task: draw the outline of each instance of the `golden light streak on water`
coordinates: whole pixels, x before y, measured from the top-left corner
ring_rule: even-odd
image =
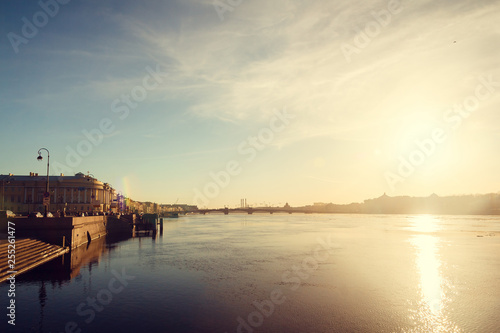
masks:
[[[440,225],[441,220],[437,217],[432,215],[419,215],[413,216],[409,219],[410,225],[409,229],[416,232],[421,233],[431,233],[436,232],[442,229]]]
[[[449,320],[446,314],[447,308],[451,300],[449,296],[450,282],[445,279],[442,274],[443,266],[440,256],[439,251],[442,241],[436,232],[441,229],[439,225],[440,219],[436,217],[427,215],[413,217],[411,221],[413,224],[410,228],[418,233],[410,238],[410,242],[416,250],[416,255],[415,262],[420,278],[420,290],[421,298],[418,302],[417,309],[411,317],[414,321],[416,327],[408,332],[450,332],[454,333],[463,332],[456,325]]]

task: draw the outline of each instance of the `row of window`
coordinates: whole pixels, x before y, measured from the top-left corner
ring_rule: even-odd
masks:
[[[89,205],[87,206],[81,206],[81,209],[79,206],[67,207],[67,210],[65,211],[74,211],[78,210],[83,211],[93,211],[93,207]],[[19,213],[23,212],[22,207],[20,206],[5,206],[5,210],[10,210],[14,212]],[[40,209],[38,210],[43,211],[43,207],[41,205],[36,209]],[[55,207],[51,208],[51,211],[53,211],[56,209],[52,209]]]
[[[10,202],[13,203],[16,201],[16,199],[15,201],[16,197],[13,195],[11,196],[10,197]],[[21,200],[21,196],[19,196],[17,197],[17,203],[21,203],[22,202]],[[3,199],[6,201],[8,201],[9,197],[7,196]]]
[[[2,190],[1,192],[12,194],[10,193],[20,193],[24,194],[26,189],[29,195],[34,188],[36,192],[41,190],[39,189],[43,189],[45,188],[37,187],[9,187],[5,186]],[[72,191],[76,196],[78,192],[85,192],[85,190],[87,190],[87,194],[90,195],[89,193],[101,193],[102,189],[93,189],[87,188],[89,189],[81,188],[56,188],[59,194],[60,193],[64,193],[65,190],[67,195],[71,195]],[[50,188],[50,192],[52,193],[54,192],[54,188]]]
[[[20,193],[24,191],[24,187],[9,187],[5,186],[3,189],[4,192],[7,193],[11,192],[14,193]]]
[[[51,201],[52,203],[73,203],[71,204],[80,203],[86,203],[90,204],[91,200],[89,196],[87,196],[88,202],[86,202],[85,198],[82,198],[74,197],[72,202],[71,201],[71,197],[67,198],[65,202],[63,196],[59,196],[58,198],[52,198]],[[9,202],[12,203],[23,203],[23,196],[7,195],[6,194],[3,200],[7,203]],[[33,203],[32,200],[33,202],[31,195],[28,195],[26,204]],[[36,202],[42,202],[42,196],[38,193]],[[105,202],[100,202],[103,203]]]

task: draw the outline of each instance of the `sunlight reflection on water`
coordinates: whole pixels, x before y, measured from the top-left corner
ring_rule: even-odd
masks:
[[[431,215],[419,215],[417,216],[413,216],[409,218],[410,225],[408,229],[416,232],[425,233],[429,233],[436,232],[443,229],[440,223],[441,221],[439,217]]]
[[[447,318],[446,311],[447,304],[450,300],[447,291],[450,287],[450,282],[445,279],[442,274],[442,262],[439,253],[439,248],[442,242],[439,236],[426,234],[418,234],[411,237],[410,242],[416,250],[416,256],[415,261],[420,278],[420,287],[421,299],[418,303],[418,309],[411,317],[415,322],[418,329],[414,329],[407,332],[461,332],[461,330]],[[440,219],[433,216],[423,215],[410,218],[410,229],[417,232],[426,233],[433,233],[441,229],[439,225]]]

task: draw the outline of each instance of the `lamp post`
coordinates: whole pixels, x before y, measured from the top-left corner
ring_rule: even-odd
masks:
[[[48,215],[49,208],[50,202],[49,183],[49,164],[50,154],[47,148],[40,148],[38,151],[38,155],[37,160],[42,162],[43,158],[41,154],[41,151],[44,150],[47,152],[47,172],[46,187],[46,191],[44,194],[44,198],[49,198],[45,200],[49,200],[47,204],[43,206],[45,206],[45,211],[44,216],[47,217]]]
[[[92,214],[94,214],[95,208],[95,200],[94,189],[92,185],[90,192],[91,190],[90,197],[90,202],[92,206]],[[95,180],[95,176],[87,171],[87,181],[90,182]]]

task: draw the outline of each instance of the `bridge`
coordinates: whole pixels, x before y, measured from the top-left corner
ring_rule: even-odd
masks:
[[[280,207],[261,207],[255,208],[249,207],[245,208],[234,208],[233,209],[227,208],[205,209],[199,209],[192,212],[204,215],[208,213],[222,213],[227,216],[230,213],[245,213],[249,214],[258,213],[267,213],[271,214],[276,213],[289,213],[287,214],[298,213],[310,214],[314,211],[309,210],[293,208],[289,207],[290,208]]]

